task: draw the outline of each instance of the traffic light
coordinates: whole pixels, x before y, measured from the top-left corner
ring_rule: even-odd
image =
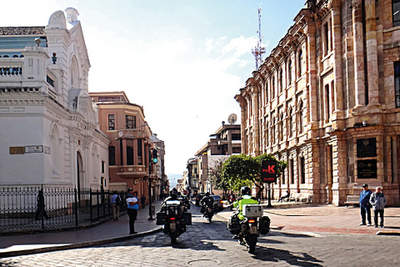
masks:
[[[158,151],[155,149],[153,149],[152,152],[152,161],[155,165],[158,161]]]

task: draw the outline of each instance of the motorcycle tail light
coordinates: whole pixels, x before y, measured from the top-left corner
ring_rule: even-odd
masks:
[[[170,220],[173,221],[177,219],[175,217],[171,217]]]
[[[255,219],[249,219],[249,221],[247,222],[251,223],[255,223]]]

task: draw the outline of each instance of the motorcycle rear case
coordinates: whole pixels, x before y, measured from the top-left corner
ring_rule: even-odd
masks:
[[[248,204],[243,206],[243,215],[246,217],[250,217],[254,218],[255,217],[259,217],[263,216],[263,209],[261,205],[255,204]]]
[[[270,230],[270,220],[268,216],[262,216],[259,220],[259,225],[260,233],[264,235],[268,234]]]
[[[164,225],[167,221],[167,214],[163,212],[160,212],[156,214],[156,225]]]
[[[183,213],[183,218],[185,222],[186,225],[192,225],[192,214],[187,212]]]

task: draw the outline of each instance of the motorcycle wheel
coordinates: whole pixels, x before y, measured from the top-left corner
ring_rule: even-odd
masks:
[[[174,245],[177,243],[177,237],[173,235],[170,236],[171,240],[171,244]]]
[[[255,253],[255,249],[257,241],[257,236],[253,235],[248,235],[250,236],[246,237],[247,246],[248,250],[249,253],[253,254]]]

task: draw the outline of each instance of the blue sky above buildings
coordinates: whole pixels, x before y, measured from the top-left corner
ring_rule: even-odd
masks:
[[[144,106],[145,116],[155,134],[166,143],[166,172],[170,174],[181,174],[186,166],[186,162],[200,147],[206,143],[209,137],[232,112],[240,115],[240,108],[233,98],[254,69],[255,63],[250,50],[256,45],[257,17],[257,8],[262,7],[262,31],[264,44],[268,53],[284,35],[292,23],[295,16],[304,5],[305,0],[266,0],[262,1],[242,0],[130,0],[106,1],[92,0],[78,1],[48,0],[36,1],[25,0],[3,2],[0,26],[34,26],[47,25],[49,16],[56,10],[63,10],[70,6],[75,7],[79,12],[92,67],[89,73],[89,91],[125,91],[132,102]]]

